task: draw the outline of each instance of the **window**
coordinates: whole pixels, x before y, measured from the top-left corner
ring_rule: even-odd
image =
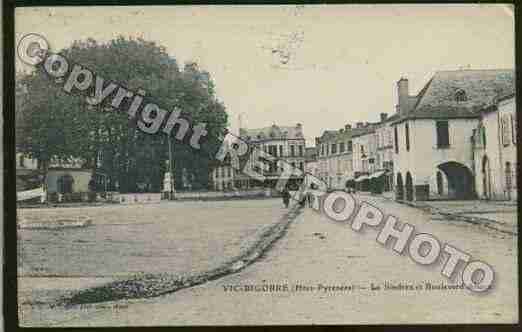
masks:
[[[465,91],[461,89],[458,89],[455,93],[455,100],[458,102],[463,102],[467,101],[467,96]]]
[[[337,153],[337,145],[335,142],[333,145],[332,143],[331,149],[331,153],[333,154]]]
[[[268,147],[269,151],[268,149],[269,154],[275,157],[277,157],[277,146],[271,145]]]
[[[342,141],[339,145],[339,152],[342,153],[345,151],[345,143],[343,142]]]
[[[296,163],[295,162],[291,162],[292,169],[293,168],[297,167],[296,166]]]
[[[293,145],[290,146],[291,152],[291,156],[294,157],[295,155],[295,146]]]
[[[228,175],[227,173],[228,177],[231,177],[231,168],[229,167],[227,167],[227,171]]]
[[[516,122],[516,115],[515,117],[512,113],[510,116],[511,120],[511,126],[512,140],[513,144],[516,144],[516,137],[517,133]]]
[[[436,123],[437,143],[437,148],[445,148],[449,147],[449,134],[448,121],[437,121]]]
[[[399,153],[398,136],[398,131],[397,127],[394,127],[394,139],[395,143],[394,141],[395,147],[395,153]]]
[[[352,141],[348,141],[347,151],[348,150],[350,153],[353,149]]]
[[[512,179],[511,164],[510,162],[506,162],[505,165],[505,170],[506,188],[507,190],[511,190],[512,186]]]
[[[329,155],[329,146],[331,145],[327,144],[326,145],[326,154]]]
[[[279,154],[281,158],[283,155],[283,146],[281,145],[279,145]]]
[[[508,115],[503,115],[501,119],[501,126],[502,140],[503,146],[509,146],[511,138],[510,125],[510,120]]]
[[[72,176],[68,174],[67,174],[60,177],[57,182],[58,187],[58,191],[63,194],[66,193],[72,193],[74,180]]]
[[[325,153],[324,144],[322,144],[321,147],[321,155],[323,155],[323,157]]]
[[[24,161],[25,161],[24,155],[20,155],[19,162],[19,167],[24,167],[25,165]]]
[[[410,149],[409,131],[409,125],[407,122],[405,125],[405,132],[406,146],[406,150],[409,151]]]
[[[303,171],[304,170],[304,166],[303,162],[300,162],[299,165],[300,170]]]
[[[485,127],[481,127],[481,132],[482,144],[485,149],[486,146],[486,131]]]
[[[299,150],[299,156],[303,156],[303,146],[301,145],[298,146]]]

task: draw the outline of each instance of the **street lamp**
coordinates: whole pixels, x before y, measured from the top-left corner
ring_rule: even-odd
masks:
[[[169,158],[169,175],[170,189],[169,198],[170,200],[174,200],[175,196],[174,185],[174,176],[173,169],[174,171],[173,164],[173,156],[172,147],[171,136],[168,136],[168,140]]]

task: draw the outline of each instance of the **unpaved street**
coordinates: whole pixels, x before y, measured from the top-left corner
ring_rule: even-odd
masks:
[[[334,222],[308,209],[291,225],[286,236],[279,240],[263,258],[241,272],[201,285],[156,298],[90,305],[68,309],[49,310],[44,307],[34,307],[31,315],[36,324],[76,326],[147,325],[268,324],[363,324],[390,323],[505,323],[518,321],[517,284],[516,237],[461,222],[433,219],[426,212],[381,198],[358,196],[359,200],[365,200],[416,227],[416,231],[430,233],[444,243],[448,243],[493,266],[497,281],[493,290],[484,295],[477,295],[465,289],[447,290],[409,290],[385,289],[385,284],[401,285],[452,284],[440,274],[440,263],[430,267],[419,266],[408,257],[399,255],[375,241],[377,230],[369,228],[361,234],[354,231],[347,225]],[[279,291],[263,291],[262,285],[279,285]],[[249,286],[258,286],[258,291],[244,291]],[[232,286],[236,291],[225,291]],[[289,291],[282,290],[286,285]]]

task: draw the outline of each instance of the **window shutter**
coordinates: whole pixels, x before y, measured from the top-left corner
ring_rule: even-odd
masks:
[[[508,146],[510,143],[510,135],[511,137],[509,130],[508,116],[507,115],[503,115],[501,119],[502,133],[502,142],[504,146]]]
[[[517,129],[516,122],[516,115],[515,117],[512,113],[510,116],[511,120],[511,126],[512,140],[513,144],[516,144]]]

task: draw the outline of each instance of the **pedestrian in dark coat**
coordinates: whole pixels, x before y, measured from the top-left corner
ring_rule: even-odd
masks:
[[[282,196],[283,202],[285,206],[285,208],[288,208],[290,198],[290,194],[287,188],[284,188],[282,192]]]

